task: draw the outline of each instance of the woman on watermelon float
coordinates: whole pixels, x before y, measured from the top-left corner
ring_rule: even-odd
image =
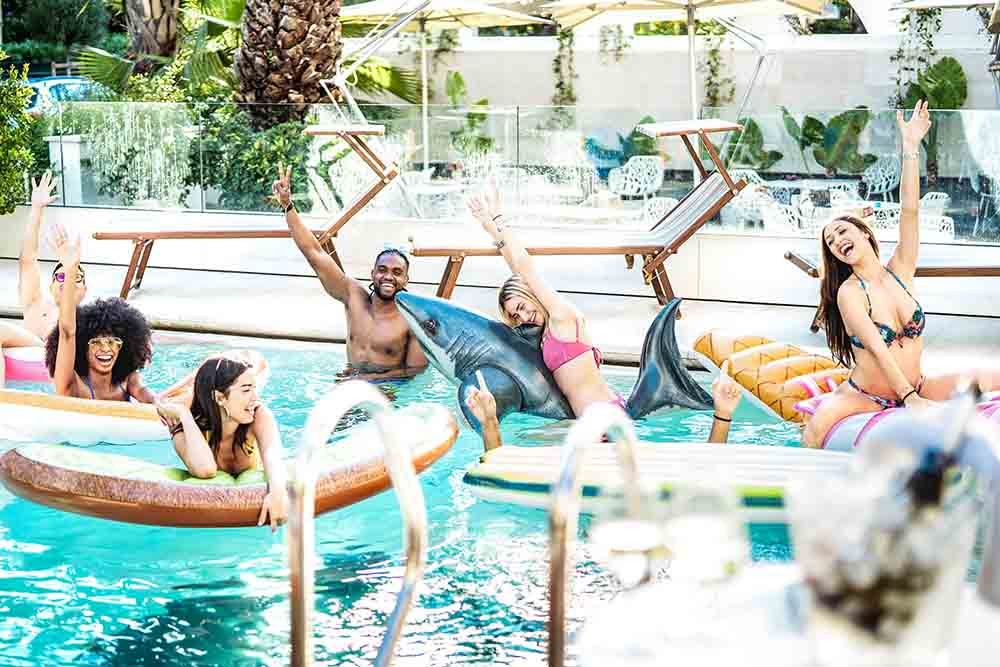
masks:
[[[236,477],[247,471],[263,468],[268,487],[258,520],[258,525],[269,523],[273,532],[286,521],[288,508],[286,477],[279,431],[274,415],[259,399],[254,368],[251,364],[241,359],[220,356],[206,360],[196,372],[193,396],[190,406],[179,403],[159,402],[157,409],[168,425],[176,451],[192,476],[203,479],[212,479],[221,471]]]
[[[852,415],[900,407],[922,407],[948,398],[954,393],[960,374],[925,378],[921,362],[926,317],[914,294],[913,286],[919,251],[919,159],[921,142],[931,124],[926,101],[919,101],[909,121],[904,121],[903,111],[896,111],[902,141],[901,212],[898,244],[888,263],[883,265],[879,256],[879,246],[872,231],[862,220],[849,216],[838,216],[824,227],[821,234],[823,269],[821,288],[821,319],[829,347],[835,359],[852,370],[848,381],[839,386],[819,407],[803,432],[803,444],[812,447],[822,447],[829,432],[840,420]],[[984,392],[1000,386],[1000,372],[979,372],[977,377]]]

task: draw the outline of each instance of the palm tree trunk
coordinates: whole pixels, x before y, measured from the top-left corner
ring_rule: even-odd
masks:
[[[281,122],[304,117],[310,104],[327,100],[319,81],[332,77],[342,49],[339,15],[341,0],[247,0],[242,23],[242,43],[235,57],[235,67],[240,86],[237,101],[253,104],[248,110],[259,127],[269,127]]]
[[[126,0],[125,4],[127,23],[132,39],[132,50],[140,59],[136,70],[141,71],[148,69],[154,64],[150,61],[141,59],[145,54],[169,58],[175,55],[177,44],[178,27],[177,22],[180,0]]]

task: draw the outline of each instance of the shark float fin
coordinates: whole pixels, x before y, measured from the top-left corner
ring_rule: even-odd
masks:
[[[483,366],[478,369],[476,373],[463,378],[458,391],[458,400],[461,411],[467,422],[477,433],[481,433],[481,424],[468,407],[466,403],[470,388],[480,387],[479,375],[485,383],[486,387],[494,396],[496,403],[498,420],[502,420],[508,413],[523,411],[523,395],[520,386],[510,375],[501,369],[490,366]]]
[[[664,407],[678,407],[699,410],[710,410],[713,406],[712,398],[689,373],[683,364],[677,344],[675,332],[676,315],[681,299],[672,299],[659,313],[648,330],[642,348],[639,377],[626,404],[626,410],[633,420],[648,415]]]

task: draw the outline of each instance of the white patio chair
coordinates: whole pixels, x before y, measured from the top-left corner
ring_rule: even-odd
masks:
[[[663,184],[664,178],[664,162],[659,156],[632,156],[623,167],[611,169],[608,178],[608,187],[610,191],[621,197],[640,197],[647,199],[655,194]]]
[[[954,222],[951,217],[928,213],[921,210],[919,217],[920,238],[921,242],[947,242],[954,241]],[[899,226],[901,219],[901,208],[893,206],[888,208],[884,207],[874,210],[874,222],[872,226],[879,241],[897,241],[899,236]]]
[[[862,175],[862,180],[867,186],[867,199],[872,199],[873,195],[881,194],[884,201],[894,201],[892,193],[900,184],[901,170],[900,158],[894,154],[881,157],[864,171]]]
[[[772,201],[762,209],[764,228],[766,232],[784,235],[809,236],[815,232],[815,223],[810,215],[809,219],[804,218],[798,207],[780,203],[776,201]]]
[[[950,195],[940,192],[928,192],[922,196],[919,203],[919,207],[922,215],[925,211],[927,214],[943,216],[946,209],[950,202]]]
[[[743,179],[747,181],[747,185],[730,203],[721,213],[723,224],[731,226],[741,227],[745,224],[755,225],[763,220],[763,210],[771,204],[778,202],[768,188],[767,183],[754,169],[733,169],[729,172],[734,180]]]
[[[672,209],[679,203],[678,199],[671,197],[653,197],[646,202],[644,208],[643,217],[646,222],[654,223],[660,220]]]

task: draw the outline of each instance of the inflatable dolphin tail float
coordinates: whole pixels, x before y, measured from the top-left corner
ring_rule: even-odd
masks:
[[[675,298],[663,307],[647,331],[641,352],[639,377],[627,402],[626,409],[631,418],[638,419],[665,407],[678,407],[699,410],[709,410],[713,408],[712,398],[688,372],[682,361],[676,339],[675,330],[676,316],[681,300]]]
[[[471,388],[478,386],[477,371],[481,372],[491,393],[495,396],[499,419],[513,412],[523,412],[554,419],[573,419],[574,413],[542,359],[538,328],[522,327],[523,331],[515,331],[501,323],[445,300],[402,292],[396,296],[398,307],[431,364],[458,387],[459,407],[470,424],[479,431],[479,423],[468,409],[465,400]],[[696,409],[712,409],[711,398],[688,373],[680,360],[674,330],[675,318],[679,301],[675,299],[660,312],[647,333],[642,353],[639,379],[627,403],[627,411],[635,419],[667,406],[675,406]]]

